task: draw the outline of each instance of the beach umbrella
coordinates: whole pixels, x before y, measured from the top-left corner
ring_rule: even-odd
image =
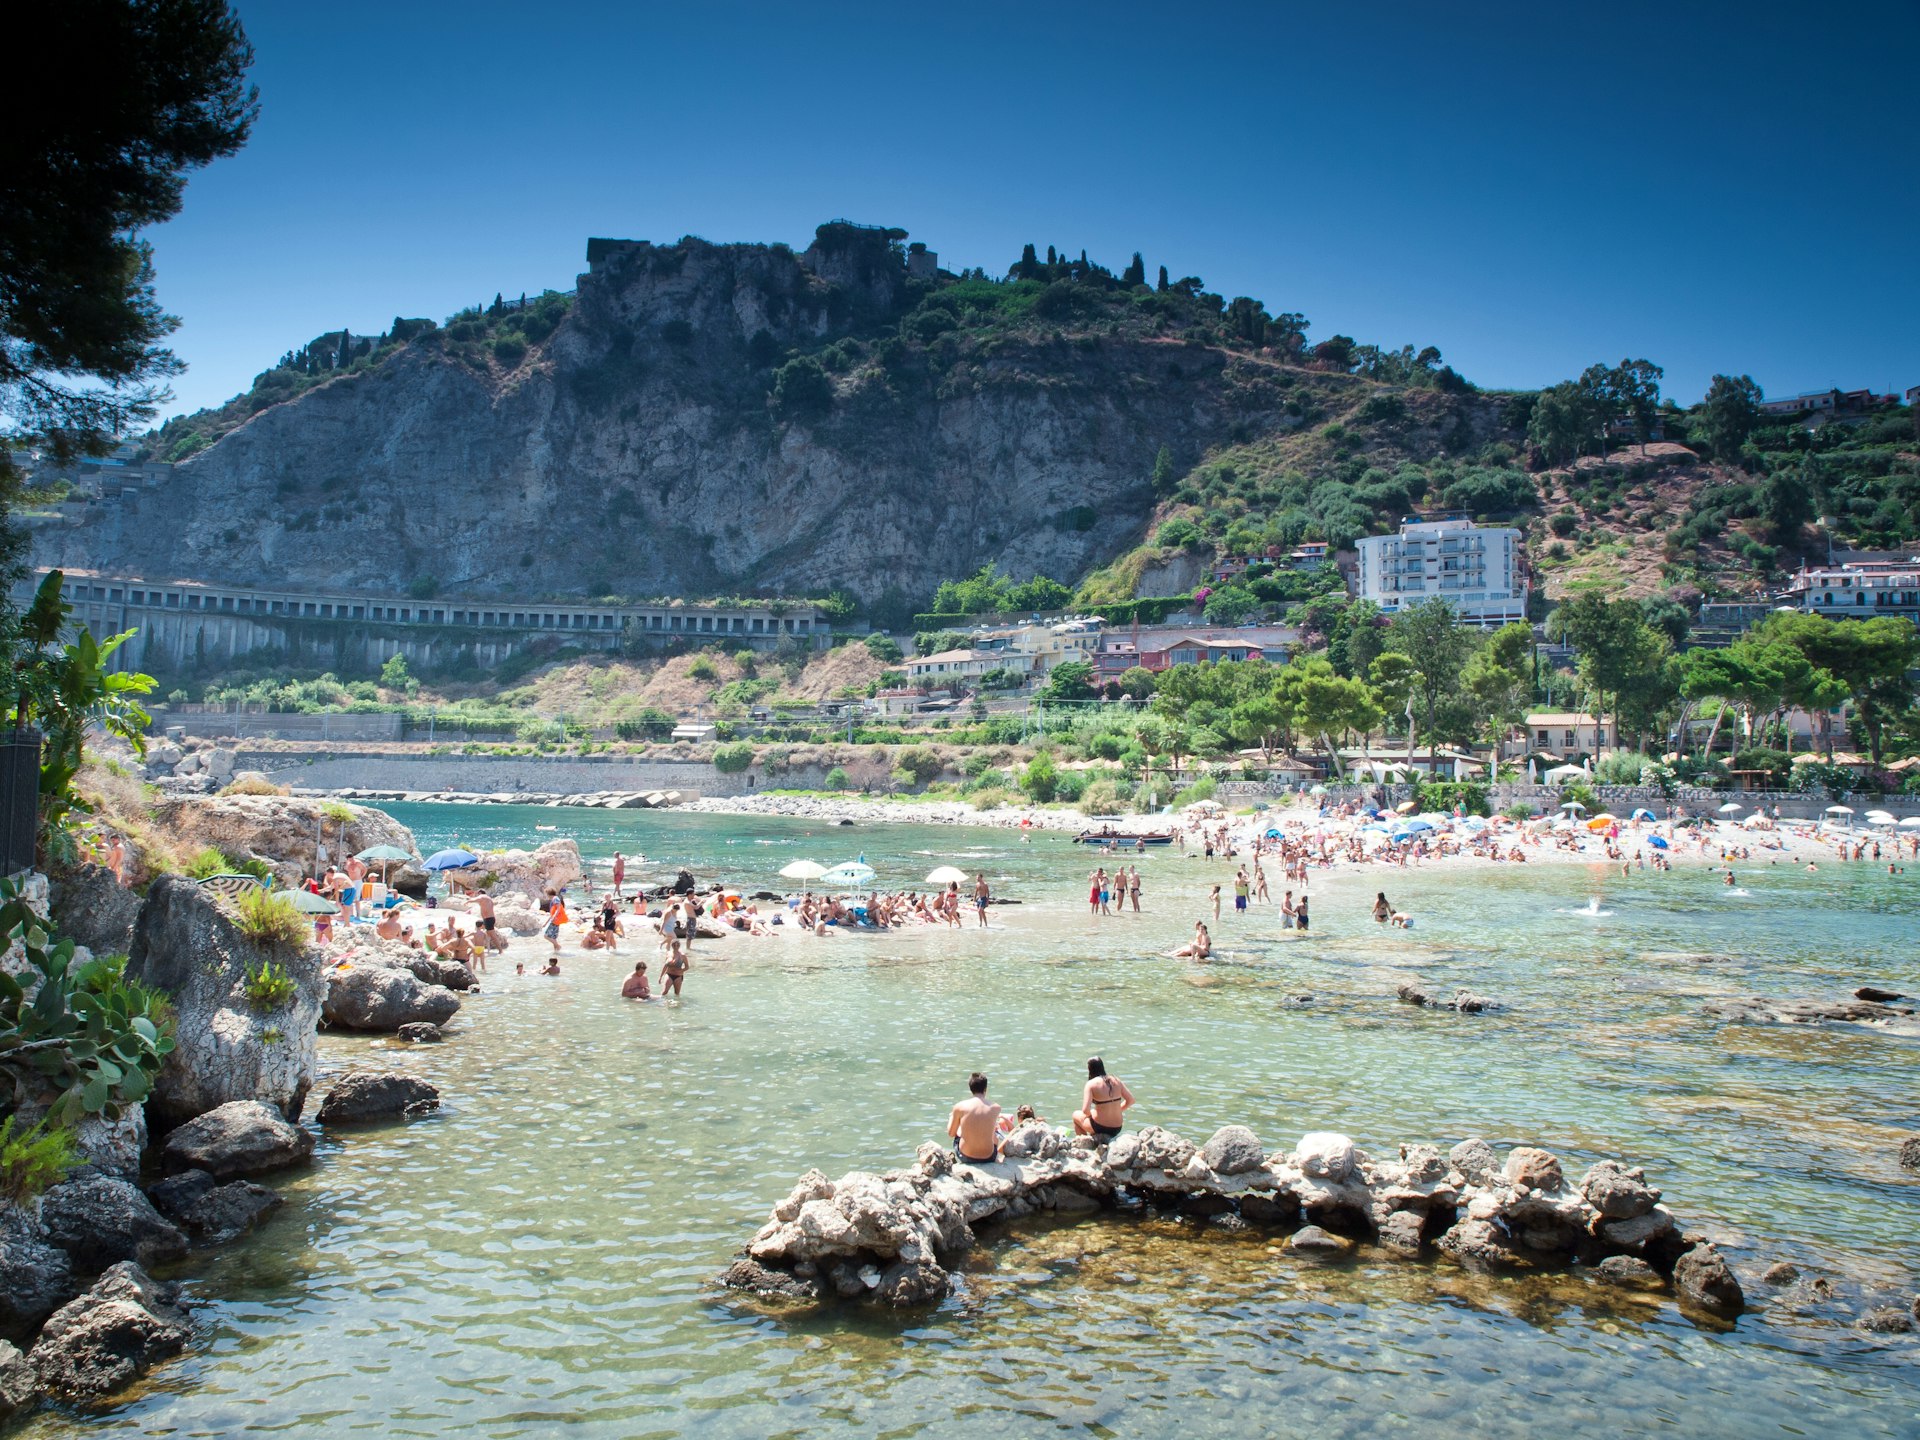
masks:
[[[1603,812],[1589,819],[1585,824],[1590,831],[1599,831],[1616,822],[1615,817],[1610,814]]]
[[[340,913],[338,904],[326,896],[303,890],[273,892],[277,898],[284,898],[297,910],[302,913],[316,915]]]
[[[1552,768],[1545,772],[1544,781],[1548,784],[1555,784],[1562,780],[1571,779],[1588,779],[1588,772],[1579,766],[1569,764]]]
[[[927,874],[924,883],[941,885],[964,882],[969,878],[966,872],[955,866],[945,865],[936,868]]]
[[[1720,814],[1731,814],[1736,813],[1743,809],[1743,806],[1737,802],[1728,801],[1717,808]]]
[[[392,845],[377,845],[357,853],[356,858],[364,862],[373,863],[387,863],[411,860],[411,852]]]
[[[1864,818],[1868,823],[1879,825],[1892,825],[1896,823],[1895,818],[1889,813],[1882,810],[1868,811]]]
[[[778,872],[781,877],[800,880],[815,880],[826,874],[826,867],[812,860],[802,859],[790,863]]]
[[[1908,816],[1898,821],[1898,826],[1902,828],[1920,828],[1920,816]]]
[[[1310,788],[1308,793],[1314,795],[1323,795],[1327,793],[1325,784],[1316,784]]]
[[[1416,818],[1402,821],[1397,828],[1398,833],[1416,833],[1435,830],[1436,826],[1433,822],[1422,818]]]
[[[1559,808],[1563,811],[1578,812],[1585,813],[1586,807],[1581,802],[1575,801],[1570,801],[1563,803]]]
[[[826,870],[819,878],[826,886],[856,889],[868,888],[876,878],[876,872],[871,866],[859,861],[847,861]]]
[[[1669,848],[1669,842],[1661,836],[1655,835],[1648,838],[1648,843],[1655,848],[1664,850]]]
[[[478,857],[471,852],[464,849],[451,849],[438,852],[423,861],[423,868],[430,872],[439,872],[471,867],[479,863]]]
[[[1651,822],[1657,819],[1651,810],[1644,808],[1637,808],[1631,812],[1631,820],[1637,822],[1644,821]]]
[[[1824,813],[1832,815],[1845,815],[1850,816],[1855,813],[1852,808],[1839,804],[1827,806]]]

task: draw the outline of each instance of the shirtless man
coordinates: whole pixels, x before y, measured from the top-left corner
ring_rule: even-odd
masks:
[[[953,1139],[955,1157],[964,1163],[989,1164],[998,1160],[998,1122],[1001,1115],[1001,1107],[985,1098],[989,1079],[976,1071],[969,1078],[969,1097],[952,1107],[947,1134]]]
[[[614,857],[612,875],[614,895],[624,899],[623,888],[626,870],[626,862],[624,854],[620,852],[616,852]]]
[[[987,914],[990,897],[989,886],[983,872],[977,872],[974,887],[974,902],[977,915],[979,928],[987,928],[988,922]]]
[[[402,938],[402,928],[396,916],[392,911],[387,911],[376,925],[375,932],[381,939],[394,940]]]
[[[1111,1141],[1121,1133],[1124,1114],[1136,1101],[1124,1083],[1108,1075],[1101,1057],[1093,1057],[1087,1061],[1088,1079],[1083,1091],[1083,1107],[1072,1116],[1076,1134],[1092,1136],[1101,1141]]]
[[[506,950],[506,943],[497,931],[494,899],[488,892],[476,890],[473,895],[478,918],[476,924],[477,956],[481,969],[485,969],[485,955],[488,950]]]
[[[652,998],[647,971],[647,965],[644,959],[636,962],[634,971],[625,981],[621,991],[623,998],[643,1000],[648,1000]]]

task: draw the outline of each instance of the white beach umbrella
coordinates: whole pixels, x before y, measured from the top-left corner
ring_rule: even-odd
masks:
[[[1718,807],[1719,813],[1724,814],[1732,814],[1740,812],[1744,807],[1737,802],[1729,801]]]
[[[1856,812],[1850,807],[1839,804],[1835,804],[1827,807],[1824,813],[1851,816]]]
[[[779,871],[780,876],[791,879],[804,880],[815,880],[826,874],[826,867],[814,861],[802,859],[790,863]]]
[[[1895,817],[1883,810],[1868,811],[1864,818],[1869,823],[1877,825],[1892,825],[1896,823]]]
[[[1900,828],[1920,828],[1920,816],[1909,816],[1901,819],[1897,823]]]
[[[941,885],[964,882],[969,878],[966,872],[954,866],[947,865],[936,868],[927,874],[924,883]]]

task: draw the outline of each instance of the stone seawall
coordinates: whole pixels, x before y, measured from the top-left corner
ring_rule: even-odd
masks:
[[[600,792],[680,791],[682,795],[727,798],[754,795],[771,786],[786,789],[823,789],[828,771],[815,765],[770,771],[758,764],[741,773],[721,774],[710,762],[625,756],[520,756],[406,755],[342,749],[321,756],[252,749],[242,745],[235,754],[234,769],[263,771],[277,784],[316,790],[359,790],[424,793],[567,795]],[[851,766],[856,788],[864,778]],[[874,778],[884,783],[884,771],[877,768]]]

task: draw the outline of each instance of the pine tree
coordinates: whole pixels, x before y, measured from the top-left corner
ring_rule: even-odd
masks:
[[[1057,253],[1055,247],[1050,244],[1048,248],[1047,260],[1046,262],[1049,268],[1055,267],[1058,263]]]
[[[1157,291],[1165,294],[1169,288],[1169,277],[1167,268],[1162,264],[1158,269],[1158,276]]]
[[[1136,251],[1122,275],[1122,285],[1128,288],[1145,284],[1145,274],[1143,256]]]
[[[489,318],[497,318],[504,310],[503,298],[500,292],[496,292],[496,296],[487,312]]]
[[[340,337],[340,342],[335,363],[335,368],[345,369],[351,362],[351,337],[349,328],[343,327]]]
[[[1030,242],[1023,246],[1022,256],[1014,269],[1015,277],[1021,279],[1035,279],[1040,267],[1034,244]]]

